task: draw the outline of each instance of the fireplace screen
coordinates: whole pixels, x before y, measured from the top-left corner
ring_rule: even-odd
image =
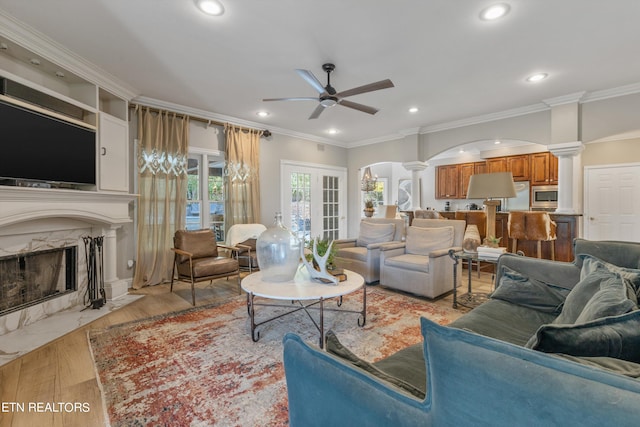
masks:
[[[77,278],[76,269],[77,245],[63,248],[17,254],[0,258],[0,315],[20,309],[76,290],[76,282]]]

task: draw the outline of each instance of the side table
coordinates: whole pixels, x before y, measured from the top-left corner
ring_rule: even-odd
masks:
[[[478,253],[473,253],[462,251],[456,251],[452,249],[449,251],[449,255],[454,262],[453,269],[453,308],[458,308],[458,304],[465,307],[472,308],[476,307],[484,302],[488,299],[488,293],[472,292],[472,270],[471,266],[473,262],[484,262],[496,265],[499,258],[495,258],[479,256]],[[468,289],[467,293],[457,296],[457,265],[462,260],[469,261],[468,276]]]

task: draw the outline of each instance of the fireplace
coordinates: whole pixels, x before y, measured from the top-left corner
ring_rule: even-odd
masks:
[[[77,307],[87,306],[88,273],[86,256],[84,239],[88,236],[104,236],[103,255],[104,259],[102,272],[105,295],[109,301],[127,295],[129,281],[117,278],[117,263],[126,263],[118,253],[118,235],[123,225],[131,223],[131,203],[137,196],[124,193],[14,187],[0,186],[0,273],[3,277],[0,281],[0,335],[12,332],[58,312]],[[31,254],[53,258],[62,256],[58,267],[36,267],[36,270],[61,269],[55,279],[27,272],[33,261]],[[5,274],[14,277],[9,285],[3,286]],[[35,289],[28,291],[26,285],[28,281],[36,283]],[[3,301],[10,296],[12,300],[11,306]],[[38,261],[46,264],[50,261]]]
[[[77,290],[77,246],[71,246],[62,248],[23,253],[8,256],[0,257],[0,316]]]

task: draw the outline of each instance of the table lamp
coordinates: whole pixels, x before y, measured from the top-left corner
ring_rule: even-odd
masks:
[[[467,199],[485,199],[484,204],[486,207],[486,233],[487,237],[495,237],[496,212],[496,208],[501,202],[495,198],[509,198],[517,196],[511,172],[499,172],[497,173],[475,174],[470,177],[467,193]]]

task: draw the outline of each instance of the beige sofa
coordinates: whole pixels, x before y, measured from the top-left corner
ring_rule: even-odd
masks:
[[[453,289],[453,262],[448,253],[450,249],[461,250],[466,222],[461,220],[419,219],[414,219],[412,225],[407,229],[406,242],[402,242],[383,245],[380,252],[380,284],[392,288],[431,298],[435,298]],[[461,275],[459,271],[457,276],[459,281]]]
[[[341,239],[333,241],[337,251],[333,261],[337,267],[353,271],[362,275],[367,284],[376,283],[380,278],[380,248],[383,244],[395,241],[400,242],[404,239],[405,227],[405,219],[373,218],[366,218],[361,221],[358,239]]]

